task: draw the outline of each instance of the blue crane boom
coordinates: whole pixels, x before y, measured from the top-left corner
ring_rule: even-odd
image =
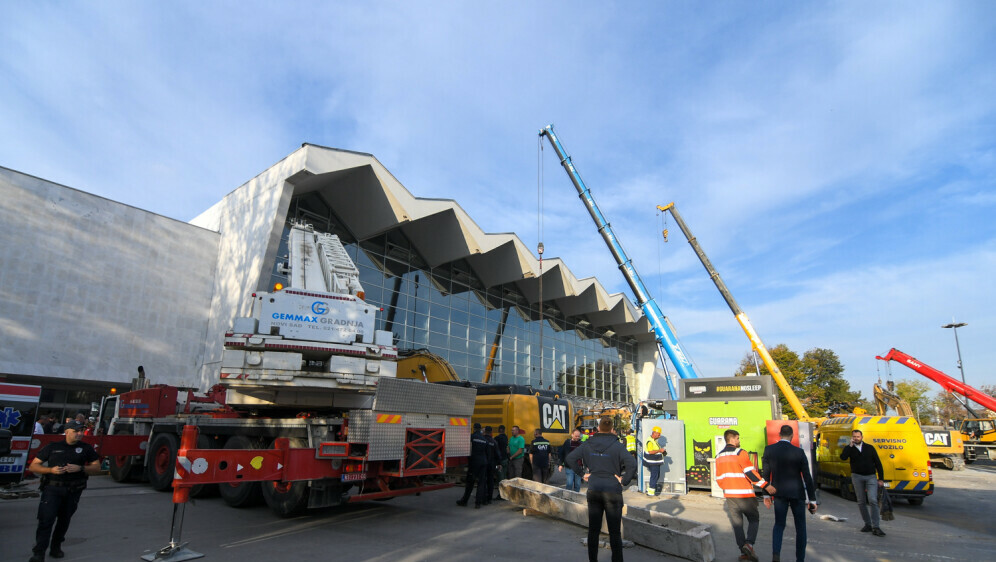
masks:
[[[611,227],[602,214],[587,187],[584,183],[555,133],[552,124],[539,131],[539,135],[547,137],[557,154],[561,162],[614,258],[619,268],[635,295],[639,305],[650,322],[657,339],[658,346],[668,355],[678,374],[682,379],[699,377],[693,366],[681,348],[664,315],[642,281],[631,260],[617,239]],[[677,399],[678,395],[670,377],[666,377],[671,397]]]

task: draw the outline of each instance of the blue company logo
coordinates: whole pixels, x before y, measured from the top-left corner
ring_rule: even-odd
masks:
[[[326,314],[328,311],[328,307],[323,301],[317,301],[312,304],[311,309],[313,313],[320,315]]]
[[[10,407],[7,407],[0,411],[0,429],[7,429],[18,424],[21,418],[21,412]]]

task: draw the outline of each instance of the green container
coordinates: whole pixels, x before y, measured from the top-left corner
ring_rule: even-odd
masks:
[[[711,475],[709,459],[713,459],[725,445],[722,436],[727,429],[733,429],[739,432],[741,440],[740,446],[754,459],[756,467],[760,470],[760,458],[766,444],[766,436],[765,431],[766,421],[772,419],[772,404],[770,400],[731,401],[679,401],[677,405],[678,418],[684,423],[686,474],[688,488],[711,488]]]

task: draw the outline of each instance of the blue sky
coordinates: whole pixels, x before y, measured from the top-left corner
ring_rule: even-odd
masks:
[[[664,245],[656,206],[673,200],[768,347],[783,343],[801,353],[816,346],[835,350],[853,387],[869,396],[876,373],[875,356],[895,347],[957,377],[953,334],[939,326],[957,318],[966,378],[971,385],[996,384],[996,299],[992,294],[996,260],[996,5],[989,2],[690,3],[216,2],[6,3],[0,4],[0,165],[186,221],[306,142],[372,153],[416,196],[456,199],[487,232],[515,232],[533,249],[538,239],[538,180],[542,170],[545,257],[562,257],[578,277],[597,276],[611,291],[629,291],[549,146],[538,156],[537,129],[553,122],[580,172],[703,376],[729,376],[750,345],[675,225]],[[894,363],[893,378],[926,380]]]

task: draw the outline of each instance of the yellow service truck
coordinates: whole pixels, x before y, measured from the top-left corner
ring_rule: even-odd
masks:
[[[894,416],[848,415],[828,418],[820,425],[817,446],[817,485],[826,488],[840,490],[841,496],[855,501],[856,497],[851,480],[850,463],[840,459],[841,450],[849,444],[854,430],[862,431],[864,441],[874,446],[883,465],[885,478],[891,498],[906,498],[913,505],[920,505],[934,490],[928,450],[918,422],[912,417]]]

